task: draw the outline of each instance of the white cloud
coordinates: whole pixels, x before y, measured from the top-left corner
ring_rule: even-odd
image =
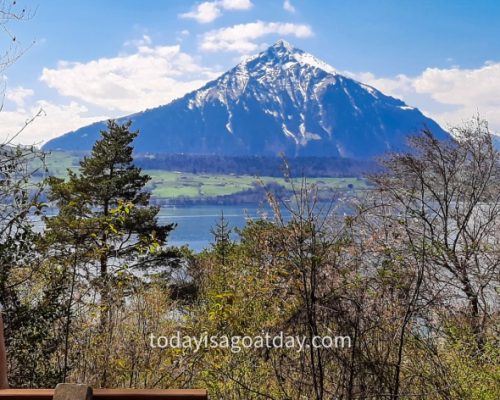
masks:
[[[190,12],[179,15],[183,18],[187,18],[194,19],[199,23],[208,23],[213,21],[222,15],[220,8],[217,2],[203,2],[196,7],[196,9]]]
[[[370,73],[364,73],[352,74],[356,79],[373,86],[385,93],[402,99],[410,104],[419,108],[427,114],[435,119],[444,127],[460,124],[479,112],[482,117],[488,120],[492,129],[500,133],[500,95],[500,64],[489,61],[479,68],[471,69],[462,69],[458,67],[448,68],[426,68],[419,76],[411,77],[402,74],[392,78],[379,78]]]
[[[206,1],[199,4],[192,11],[178,15],[182,18],[193,19],[202,24],[213,22],[216,19],[223,15],[223,10],[249,10],[253,5],[250,0],[220,0],[218,1]]]
[[[346,71],[345,74],[361,82],[372,86],[378,89],[384,93],[398,98],[402,98],[415,91],[413,87],[413,79],[403,74],[400,74],[395,77],[391,78],[376,77],[372,72],[366,72],[354,73]]]
[[[219,2],[221,4],[222,8],[229,10],[246,10],[250,9],[253,5],[251,1],[249,0],[223,0]]]
[[[125,47],[129,47],[129,46],[133,47],[148,46],[152,44],[151,36],[144,34],[141,39],[128,40],[124,42],[123,46]]]
[[[0,112],[0,142],[16,134],[42,108],[43,112],[16,137],[15,143],[32,144],[40,144],[67,132],[104,119],[117,117],[165,104],[178,97],[201,86],[207,81],[218,76],[218,72],[201,66],[189,55],[181,51],[180,46],[153,46],[149,37],[145,35],[141,39],[124,43],[126,47],[137,46],[132,52],[114,57],[98,59],[84,63],[78,62],[60,61],[56,68],[44,68],[39,79],[49,87],[56,90],[61,100],[52,100],[32,99],[35,91],[21,87],[6,90],[6,99],[17,107]]]
[[[500,107],[500,63],[495,64],[489,63],[477,69],[461,69],[457,68],[449,69],[428,68],[418,77],[414,80],[414,86],[417,93],[424,93],[429,94],[436,100],[443,103],[462,105],[466,102],[488,106]]]
[[[218,75],[210,69],[199,66],[191,56],[182,52],[179,45],[169,46],[152,46],[144,44],[138,47],[134,53],[121,55],[110,58],[103,58],[85,63],[61,61],[55,69],[44,68],[41,75],[40,79],[63,96],[68,96],[81,102],[104,109],[108,112],[130,113],[165,104],[201,86],[207,81]]]
[[[13,136],[22,129],[22,131],[13,141],[13,143],[31,144],[40,145],[49,140],[62,134],[92,123],[98,121],[108,118],[108,115],[88,115],[88,109],[80,104],[73,101],[63,105],[41,100],[32,105],[29,109],[19,109],[15,111],[2,111],[0,114],[0,143]],[[29,121],[38,114],[38,116],[23,129],[27,121]]]
[[[25,101],[29,97],[33,96],[34,92],[33,90],[29,89],[20,86],[12,89],[7,89],[5,93],[5,97],[6,99],[11,101],[16,104],[17,107],[24,107]]]
[[[283,4],[283,9],[288,12],[293,13],[297,12],[296,11],[295,7],[292,4],[290,0],[285,0]]]
[[[230,52],[247,53],[255,51],[260,47],[255,40],[267,35],[276,34],[283,36],[291,35],[300,38],[304,38],[313,36],[313,32],[309,25],[289,23],[256,21],[251,23],[240,24],[229,27],[213,30],[203,34],[200,46],[201,50],[211,52],[223,51]]]

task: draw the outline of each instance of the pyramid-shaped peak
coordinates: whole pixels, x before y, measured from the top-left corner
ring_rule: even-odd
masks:
[[[284,50],[290,52],[292,52],[297,50],[294,46],[285,40],[281,39],[278,40],[270,47],[277,50]]]
[[[242,61],[216,79],[168,104],[119,119],[120,123],[132,119],[134,128],[141,131],[134,148],[137,153],[159,153],[236,156],[253,156],[266,157],[284,154],[287,158],[302,157],[349,157],[367,159],[392,150],[406,151],[406,135],[427,126],[442,139],[448,135],[434,122],[403,102],[336,72],[332,66],[283,40],[279,40],[266,49]],[[92,147],[106,123],[102,122],[82,128],[49,142],[44,146],[44,150],[86,151]]]
[[[272,61],[270,63],[281,66],[284,63],[294,62],[306,67],[318,68],[330,74],[337,74],[336,70],[328,64],[318,59],[312,55],[294,46],[288,42],[282,39],[280,39],[264,51],[255,56],[249,58],[246,62],[251,62],[257,60],[266,60],[266,62]]]
[[[265,54],[275,56],[282,58],[293,57],[294,55],[303,53],[303,51],[294,46],[288,42],[282,39],[280,39],[273,44],[269,47],[261,54]]]

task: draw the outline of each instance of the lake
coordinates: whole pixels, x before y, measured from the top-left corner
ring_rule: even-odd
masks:
[[[177,246],[188,245],[194,252],[199,252],[208,247],[213,241],[213,237],[211,231],[220,219],[223,211],[225,220],[228,224],[228,227],[233,230],[232,235],[232,239],[238,239],[238,235],[235,234],[234,228],[243,228],[248,220],[252,220],[260,218],[273,218],[273,213],[268,205],[264,206],[251,204],[245,205],[198,205],[176,206],[162,206],[158,218],[160,224],[177,223],[176,227],[171,233],[167,244]],[[37,231],[43,230],[43,224],[38,217],[32,217]],[[57,209],[46,209],[47,216],[54,215],[57,213]],[[282,209],[282,214],[285,220],[289,218],[290,212],[286,210]]]
[[[270,209],[253,205],[207,205],[195,206],[192,205],[188,206],[165,206],[161,208],[159,216],[159,223],[164,224],[175,222],[178,227],[171,233],[169,244],[177,246],[187,245],[196,252],[198,252],[208,247],[213,240],[211,230],[220,219],[222,212],[224,213],[224,218],[228,223],[230,228],[242,228],[248,219],[256,219],[264,215],[272,216]],[[232,237],[237,238],[234,232]]]
[[[197,253],[208,247],[213,240],[211,229],[215,227],[223,212],[224,216],[229,228],[233,229],[232,238],[237,240],[238,236],[234,232],[234,228],[243,228],[247,220],[252,219],[256,219],[265,215],[272,216],[272,213],[269,207],[262,207],[250,204],[251,205],[199,205],[177,206],[162,206],[158,218],[160,224],[177,223],[177,227],[171,233],[167,244],[177,246],[187,245]],[[31,217],[37,231],[42,231],[44,226],[39,217]],[[46,209],[46,215],[51,216],[56,214],[57,210],[53,208]]]
[[[248,220],[252,220],[262,218],[267,218],[272,219],[274,215],[269,205],[260,205],[249,204],[245,205],[199,205],[177,206],[163,206],[160,211],[159,216],[159,224],[177,223],[177,226],[170,235],[169,244],[177,246],[187,245],[197,253],[208,247],[213,241],[213,237],[211,231],[220,219],[223,211],[225,220],[228,224],[228,227],[233,230],[232,239],[238,239],[238,235],[234,234],[234,228],[243,228]],[[321,214],[331,209],[332,204],[328,202],[318,202],[315,210]],[[285,221],[290,219],[290,211],[285,207],[281,207],[281,213]],[[340,212],[349,213],[353,211],[346,207],[333,210],[330,212]]]

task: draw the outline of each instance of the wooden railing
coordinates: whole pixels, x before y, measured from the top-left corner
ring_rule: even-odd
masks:
[[[119,400],[123,399],[132,400],[208,400],[207,390],[167,390],[145,389],[135,390],[137,389],[94,389],[93,399],[97,400]],[[18,400],[22,399],[29,400],[52,400],[54,389],[4,389],[0,391],[0,400]]]

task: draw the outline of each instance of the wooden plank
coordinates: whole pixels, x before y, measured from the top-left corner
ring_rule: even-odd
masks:
[[[207,399],[207,390],[169,390],[143,389],[139,390],[131,389],[94,389],[94,398],[100,400],[116,400],[120,399],[139,400],[198,400]]]
[[[54,391],[53,389],[4,389],[0,391],[0,399],[5,400],[27,399],[32,400],[48,400],[52,399]]]
[[[177,390],[136,389],[94,389],[94,399],[99,400],[118,400],[122,399],[133,400],[204,400],[208,399],[207,391],[203,389]],[[4,389],[0,391],[0,400],[15,400],[19,399],[34,400],[52,400],[54,389]]]

